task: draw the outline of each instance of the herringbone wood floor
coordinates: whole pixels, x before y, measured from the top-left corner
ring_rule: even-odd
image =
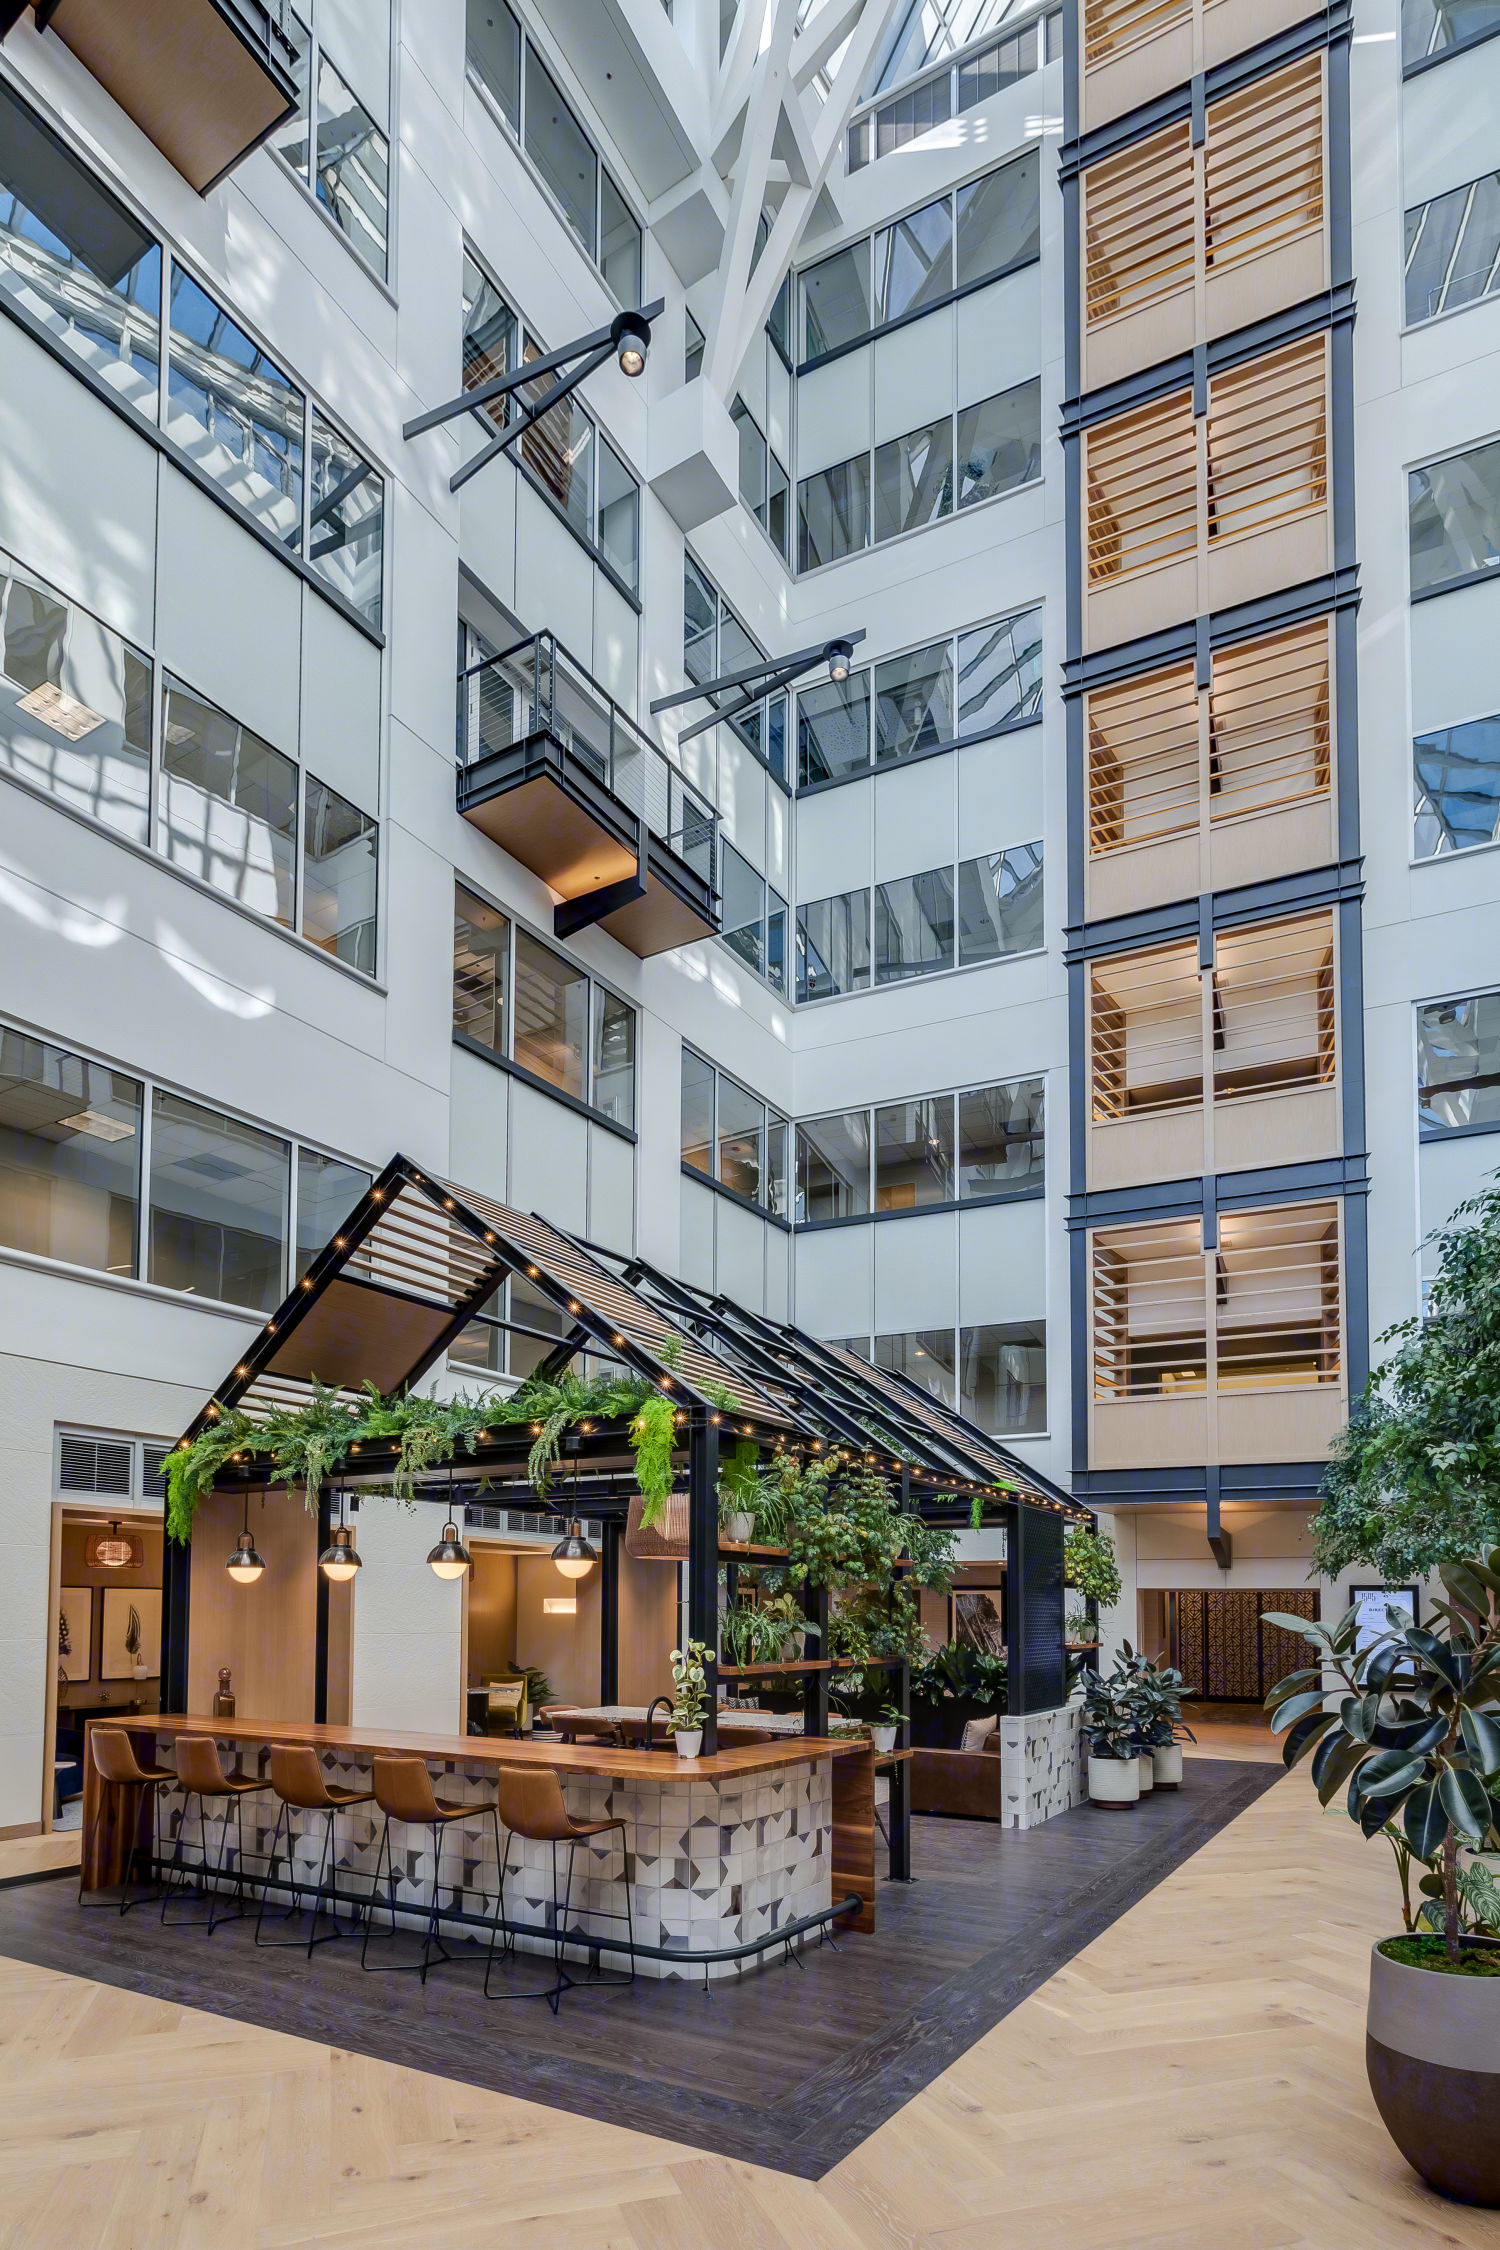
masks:
[[[1393,1890],[1386,1847],[1362,1845],[1342,1816],[1322,1819],[1301,1775],[1272,1789],[816,2185],[540,2107],[13,1962],[0,1962],[0,2230],[4,2250],[514,2250],[1047,2250],[1060,2241],[1118,2250],[1500,2250],[1500,2217],[1439,2201],[1408,2172],[1378,2125],[1363,2078],[1362,2027],[1368,1942],[1391,1925]]]

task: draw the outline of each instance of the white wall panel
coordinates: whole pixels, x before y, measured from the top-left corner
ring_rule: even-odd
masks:
[[[358,630],[311,590],[303,588],[301,743],[303,759],[310,771],[372,817],[380,813],[381,653]]]
[[[364,1497],[356,1529],[363,1566],[354,1590],[351,1720],[356,1726],[413,1728],[454,1732],[462,1727],[462,1581],[439,1579],[424,1563],[436,1533],[434,1509],[422,1504],[410,1510],[397,1500]]]
[[[298,755],[302,583],[299,578],[169,464],[161,469],[157,652],[165,666],[287,755]]]
[[[1500,169],[1500,46],[1490,39],[1472,47],[1443,66],[1426,71],[1404,84],[1402,91],[1403,198],[1407,208]]]
[[[1418,1157],[1421,1235],[1446,1226],[1458,1205],[1493,1183],[1500,1161],[1500,1134],[1473,1134],[1421,1144]],[[1436,1271],[1436,1251],[1430,1248],[1423,1250],[1422,1271],[1425,1277]]]
[[[955,757],[942,756],[882,772],[875,781],[875,839],[874,872],[877,882],[952,864],[955,856]]]
[[[509,1097],[514,1081],[503,1071],[457,1045],[453,1045],[450,1108],[450,1176],[461,1185],[505,1203],[510,1200],[507,1161],[507,1126]]]
[[[954,1326],[957,1319],[956,1214],[945,1213],[875,1225],[869,1230],[874,1237],[874,1333],[902,1333],[924,1328]]]
[[[782,790],[773,783],[766,786],[766,873],[769,881],[785,896],[789,896],[791,877],[791,859],[790,842],[793,819],[792,802]]]
[[[765,1252],[766,1222],[720,1197],[716,1199],[717,1241],[716,1288],[757,1314],[765,1310]]]
[[[719,808],[726,835],[758,871],[764,871],[766,852],[766,802],[768,786],[764,769],[728,726],[718,729],[720,739],[719,762]]]
[[[1038,725],[960,750],[955,761],[958,769],[958,857],[967,858],[1016,844],[1036,841],[1044,835],[1044,783],[1043,728]]]
[[[796,889],[799,901],[815,900],[869,883],[872,865],[871,816],[872,783],[863,781],[800,800],[797,805]]]
[[[767,438],[785,467],[791,465],[791,396],[793,379],[778,355],[773,349],[767,352]]]
[[[1008,1205],[993,1205],[959,1214],[960,1319],[963,1324],[1038,1319],[1045,1315],[1047,1304],[1045,1218],[1046,1202],[1040,1198]]]
[[[797,378],[797,479],[844,460],[869,447],[871,440],[871,348],[866,346]]]
[[[592,671],[630,717],[638,714],[638,646],[639,626],[636,614],[602,572],[594,569],[594,606]]]
[[[714,1286],[714,1223],[716,1198],[710,1189],[681,1175],[680,1273],[683,1279],[699,1287],[711,1290]]]
[[[519,1081],[512,1085],[511,1127],[510,1202],[522,1211],[535,1211],[570,1231],[587,1232],[587,1119]]]
[[[593,644],[593,563],[587,553],[524,479],[517,483],[517,564],[514,606],[529,629],[550,628],[574,655],[586,663]]]
[[[631,1144],[603,1127],[591,1124],[588,1128],[590,1151],[589,1213],[588,1232],[591,1238],[611,1247],[627,1252],[634,1247],[634,1150]]]
[[[962,308],[948,306],[876,340],[872,348],[874,360],[873,440],[878,444],[950,415],[954,406],[954,312]]]
[[[1417,734],[1500,712],[1500,579],[1454,590],[1438,598],[1417,603],[1410,610],[1412,725]]]
[[[1006,389],[1037,373],[1042,363],[1041,266],[1039,261],[961,300],[957,307],[958,405],[963,406]]]
[[[785,1321],[790,1317],[790,1272],[792,1236],[780,1228],[768,1227],[766,1231],[766,1316],[772,1320]]]
[[[816,1336],[831,1337],[868,1334],[872,1329],[873,1275],[872,1225],[798,1233],[795,1237],[795,1322]]]
[[[517,577],[516,534],[519,476],[507,459],[500,459],[462,488],[460,499],[460,553],[463,564],[497,600],[514,609]],[[468,417],[459,425],[461,458],[466,460],[481,451],[487,441],[479,426]]]

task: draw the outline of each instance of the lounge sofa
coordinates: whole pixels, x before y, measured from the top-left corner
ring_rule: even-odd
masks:
[[[998,1728],[986,1736],[977,1751],[937,1748],[917,1748],[912,1761],[911,1802],[913,1812],[935,1813],[999,1821],[1002,1817],[1002,1739]]]

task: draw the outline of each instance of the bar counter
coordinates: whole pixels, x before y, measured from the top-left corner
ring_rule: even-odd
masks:
[[[627,1827],[578,1846],[569,1930],[617,1944],[625,1935],[623,1883],[630,1880],[638,1974],[689,1974],[732,1975],[755,1961],[693,1959],[778,1942],[778,1933],[856,1894],[862,1904],[839,1927],[874,1929],[874,1755],[868,1740],[793,1737],[689,1760],[675,1754],[509,1737],[447,1735],[284,1721],[157,1714],[122,1721],[89,1719],[85,1741],[82,1870],[86,1889],[120,1883],[132,1841],[150,1842],[149,1793],[102,1782],[87,1745],[94,1724],[125,1724],[142,1763],[172,1766],[177,1736],[210,1737],[242,1772],[263,1777],[265,1789],[244,1801],[246,1873],[265,1877],[278,1803],[269,1781],[271,1744],[312,1745],[331,1783],[367,1786],[376,1753],[417,1756],[430,1767],[439,1798],[475,1804],[476,1816],[443,1838],[439,1887],[444,1914],[472,1922],[493,1912],[498,1883],[492,1823],[480,1811],[493,1800],[496,1768],[544,1765],[557,1772],[574,1819],[623,1818]],[[513,1838],[503,1913],[543,1937],[551,1916],[552,1848]],[[334,1852],[341,1903],[369,1897],[384,1819],[369,1803],[337,1815]],[[163,1788],[160,1812],[163,1857],[194,1866],[217,1851],[222,1805],[209,1809],[206,1856],[199,1803]],[[391,1825],[402,1921],[419,1919],[431,1894],[430,1833]],[[297,1880],[312,1890],[322,1843],[322,1815],[302,1820],[293,1847]],[[286,1879],[285,1842],[277,1872]]]

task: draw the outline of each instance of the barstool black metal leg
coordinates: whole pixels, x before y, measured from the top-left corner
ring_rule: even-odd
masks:
[[[211,1901],[206,1935],[212,1935],[216,1927],[245,1916],[248,1911],[245,1884],[245,1860],[243,1826],[243,1809],[245,1792],[237,1792],[225,1804],[218,1851],[214,1869],[216,1881]],[[237,1841],[233,1881],[237,1904],[233,1913],[220,1912],[218,1906],[228,1850],[228,1832],[232,1820],[235,1826]]]
[[[360,1965],[362,1970],[368,1969],[367,1955],[368,1943],[379,1897],[382,1859],[388,1854],[390,1820],[386,1815],[380,1845],[377,1851],[377,1863],[372,1880],[371,1894],[363,1934]],[[392,1935],[394,1939],[395,1927],[394,1895],[392,1895],[391,1911],[392,1915]],[[389,1965],[377,1964],[376,1971]]]
[[[320,1905],[328,1886],[330,1864],[332,1857],[332,1842],[336,1807],[329,1806],[327,1814],[322,1854],[320,1858],[317,1886],[314,1893],[307,1950],[309,1960],[316,1944],[321,1942],[316,1935]],[[335,1922],[335,1928],[324,1936],[337,1937],[346,1933],[338,1929],[331,1902],[327,1910]]]
[[[206,1811],[201,1792],[189,1789],[183,1791],[178,1830],[172,1862],[173,1873],[180,1876],[194,1871],[184,1867],[183,1852],[187,1808],[193,1797],[198,1796],[200,1808],[200,1846],[199,1879],[196,1886],[190,1886],[190,1895],[197,1901],[202,1901],[205,1895],[201,1883],[201,1875],[206,1863]],[[172,1900],[173,1892],[171,1886],[163,1885],[161,1926],[186,1926],[181,1920],[176,1924],[168,1924],[167,1909]]]
[[[288,1858],[288,1885],[291,1892],[291,1904],[273,1918],[280,1921],[288,1920],[298,1912],[300,1895],[295,1876],[295,1833],[291,1823],[289,1807],[283,1799],[279,1804],[270,1848],[266,1878],[262,1886],[254,1936],[254,1944],[274,1948],[301,1944],[300,1937],[294,1940],[263,1939],[262,1934],[268,1890],[275,1879],[283,1819],[286,1823]]]

